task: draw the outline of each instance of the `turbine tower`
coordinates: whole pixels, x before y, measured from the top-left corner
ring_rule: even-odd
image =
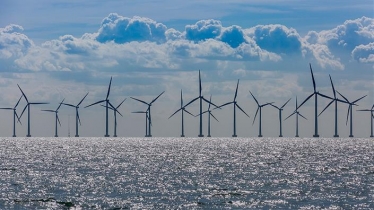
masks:
[[[78,121],[81,126],[81,121],[80,119],[78,110],[80,105],[89,93],[87,93],[81,100],[77,105],[74,105],[66,103],[62,103],[62,104],[67,106],[74,107],[76,110],[76,132],[75,137],[79,137],[78,125]]]
[[[64,98],[60,103],[56,110],[42,110],[40,111],[51,112],[55,113],[55,136],[53,137],[58,137],[58,128],[57,124],[58,122],[61,127],[61,125],[58,115],[58,111],[60,108],[64,100]]]
[[[370,113],[370,119],[371,133],[370,137],[374,137],[373,132],[373,126],[374,110],[374,103],[372,107],[370,108],[372,109],[368,109],[356,110],[359,111],[369,111]]]
[[[232,104],[233,104],[233,133],[232,137],[237,137],[236,130],[236,107],[240,109],[238,110],[241,110],[245,115],[249,117],[249,116],[237,103],[236,99],[238,91],[239,79],[238,80],[235,93],[233,101],[229,102],[226,103],[218,107],[221,108],[227,105]]]
[[[148,105],[148,109],[147,110],[149,119],[148,124],[148,135],[147,133],[146,137],[152,137],[151,130],[151,107],[154,102],[166,91],[164,91],[160,94],[149,103],[146,102],[142,100],[132,97],[129,98],[133,98],[131,99],[138,101],[144,104]]]
[[[185,137],[184,132],[184,112],[185,112],[193,116],[195,115],[192,114],[188,111],[187,111],[183,105],[183,100],[182,89],[181,91],[181,105],[180,109],[179,109],[172,114],[168,119],[169,119],[173,116],[178,112],[181,111],[181,137]]]
[[[123,116],[118,110],[118,109],[126,99],[126,97],[118,106],[114,108],[110,107],[108,108],[114,111],[114,133],[113,137],[117,137],[117,117],[116,113],[120,114],[123,118]],[[106,106],[100,105],[104,107]]]
[[[338,101],[344,103],[346,103],[346,101],[341,100],[336,97],[336,91],[335,89],[330,75],[329,75],[334,97],[330,102],[323,110],[318,116],[320,116],[334,101],[335,103],[335,133],[333,137],[339,137],[338,132],[338,117],[337,112],[338,114],[337,107],[337,103]]]
[[[210,96],[210,98],[209,102],[210,102],[208,106],[208,110],[201,113],[201,115],[205,113],[208,113],[208,133],[207,137],[211,137],[211,129],[209,128],[211,128],[210,124],[211,126],[210,120],[211,122],[210,117],[211,116],[218,122],[219,122],[217,118],[212,114],[210,109],[211,105],[211,100],[212,96]],[[195,117],[198,116],[197,114]]]
[[[300,114],[297,108],[298,107],[297,98],[296,96],[296,104],[295,108],[296,107],[294,112],[285,119],[286,120],[292,116],[292,115],[296,114],[296,133],[295,137],[299,137],[299,133],[298,130],[299,132],[298,120],[298,116],[300,116],[305,119],[307,120],[307,118],[306,118],[302,115]]]
[[[148,114],[148,110],[146,111],[136,111],[131,113],[140,113],[145,114],[145,137],[147,137],[148,133],[148,118],[149,120]]]
[[[38,102],[29,102],[28,99],[23,91],[18,84],[17,85],[19,88],[21,92],[27,103],[20,116],[19,119],[21,118],[27,107],[28,111],[28,132],[26,137],[31,137],[30,130],[31,123],[30,122],[30,109],[31,105],[39,105],[44,104],[48,104],[50,103]]]
[[[348,118],[350,118],[350,133],[349,137],[354,137],[353,134],[353,117],[352,115],[353,111],[352,109],[353,105],[356,105],[357,107],[357,104],[355,104],[357,102],[365,97],[366,97],[366,95],[360,98],[355,100],[356,101],[351,102],[345,97],[340,93],[337,91],[338,94],[345,99],[345,100],[349,105],[347,115],[346,126],[348,122]]]
[[[86,108],[100,103],[105,102],[106,112],[106,132],[104,136],[107,137],[109,137],[108,130],[108,112],[109,106],[114,107],[109,101],[109,97],[111,86],[112,81],[112,77],[111,77],[107,93],[106,98],[103,100],[101,100],[87,106],[84,107]]]
[[[17,118],[19,123],[21,124],[20,120],[19,119],[18,115],[16,111],[16,109],[19,103],[23,96],[21,94],[21,96],[16,104],[13,108],[0,108],[0,109],[9,110],[13,110],[13,136],[11,137],[16,137],[16,116]]]
[[[315,100],[315,131],[313,137],[319,137],[318,130],[318,122],[317,99],[317,95],[321,96],[325,98],[331,99],[332,101],[332,98],[323,94],[322,94],[317,91],[316,90],[316,85],[312,69],[311,64],[309,64],[310,66],[310,68],[312,79],[313,84],[314,92],[309,96],[301,103],[297,109],[299,108],[313,96],[314,96]]]
[[[204,135],[202,133],[202,102],[203,100],[209,104],[211,104],[217,108],[219,108],[216,105],[210,102],[202,96],[202,89],[201,80],[200,69],[199,72],[199,96],[192,100],[183,107],[186,107],[195,101],[199,99],[200,103],[200,120],[199,133],[198,137],[204,137]]]
[[[253,124],[254,124],[256,117],[258,113],[258,111],[260,111],[259,114],[259,133],[258,137],[262,137],[262,130],[261,126],[262,122],[261,123],[262,119],[262,107],[264,107],[268,105],[270,105],[275,102],[268,103],[262,104],[260,105],[256,98],[254,96],[251,92],[252,91],[249,91],[252,96],[254,99],[258,106],[257,110],[256,111],[255,118],[254,116]]]
[[[289,100],[280,107],[276,106],[272,104],[270,104],[270,105],[279,110],[279,118],[280,128],[280,132],[279,137],[283,137],[282,132],[282,113],[283,109],[286,105],[291,99],[291,97]]]

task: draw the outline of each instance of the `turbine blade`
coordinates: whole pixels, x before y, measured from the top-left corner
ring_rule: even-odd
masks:
[[[131,112],[134,113],[148,113],[144,111],[134,111],[136,112]]]
[[[113,110],[115,110],[110,106],[108,106],[108,109]],[[99,105],[103,107],[106,108],[106,106],[101,104]]]
[[[107,100],[102,100],[100,101],[99,101],[84,107],[85,108],[98,104],[106,101]]]
[[[209,114],[218,122],[219,122],[217,118],[211,113]]]
[[[177,110],[167,119],[169,119],[173,116],[178,112],[183,109],[181,108]]]
[[[235,93],[234,100],[235,102],[237,95],[238,91],[239,79],[238,80],[237,85]]]
[[[281,105],[281,109],[283,109],[286,105],[291,99],[291,97],[282,107]]]
[[[297,113],[295,110],[292,114],[291,114],[286,118],[284,119],[286,120],[292,116],[293,115]]]
[[[298,115],[307,120],[307,118],[302,115],[303,114],[297,113]]]
[[[194,117],[196,117],[204,114],[210,111],[208,110],[205,111],[200,114],[194,115]]]
[[[332,100],[320,113],[318,116],[320,116],[334,101],[335,100]]]
[[[30,105],[28,103],[23,110],[20,116],[20,118],[21,118],[27,107],[28,106]]]
[[[56,110],[57,111],[58,111],[62,104],[65,99],[63,99]]]
[[[182,88],[181,90],[181,96],[180,94],[181,98],[181,109],[183,106],[183,99]]]
[[[373,110],[366,109],[363,109],[359,110],[355,110],[358,111],[371,111]]]
[[[14,110],[14,108],[0,108],[0,109],[9,110]]]
[[[136,98],[130,97],[132,99],[138,101],[147,105],[150,105],[146,102]]]
[[[367,95],[364,96],[352,102],[352,104],[354,104],[367,96]]]
[[[296,95],[296,110],[298,108],[297,97]]]
[[[186,107],[201,97],[198,97],[192,100],[188,103],[185,105],[183,106]]]
[[[234,104],[247,116],[250,117],[238,104]]]
[[[349,104],[349,102],[345,101],[342,100],[337,98],[336,100],[342,103]]]
[[[259,107],[258,107],[256,111],[254,119],[252,125],[254,124],[256,118],[258,113]]]
[[[32,103],[28,103],[34,105],[48,104],[50,103],[42,102],[34,102]]]
[[[264,107],[268,105],[271,105],[275,102],[269,102],[271,103],[266,103],[260,106],[263,107]]]
[[[16,112],[14,112],[16,117],[17,117],[19,123],[22,125],[21,120],[20,122],[20,118]]]
[[[40,111],[51,112],[57,112],[54,110],[42,110]]]
[[[78,107],[80,105],[87,96],[89,93],[90,92],[88,92],[77,105]]]
[[[109,96],[111,87],[112,79],[112,77],[111,77],[109,85],[107,94],[106,99],[107,100]]]
[[[329,75],[331,84],[333,92],[334,98],[335,100],[336,98],[336,93],[332,80],[330,73]]]
[[[194,116],[194,115],[185,109],[182,111],[184,111],[192,116]]]
[[[60,126],[61,126],[61,124],[58,116],[57,114],[57,119]]]
[[[221,108],[227,105],[234,103],[235,102],[228,102],[224,104],[217,107],[220,108]],[[212,109],[214,110],[218,108],[216,108]]]
[[[126,98],[115,108],[118,109],[120,107],[127,98]]]
[[[70,106],[75,108],[77,106],[71,105],[73,104],[61,103],[63,105]]]
[[[206,102],[210,104],[211,104],[217,108],[220,108],[218,106],[211,102],[206,99],[202,96],[202,99]]]
[[[165,91],[164,91],[160,94],[154,99],[152,101],[150,104],[154,103]]]
[[[347,117],[346,121],[346,125],[347,125],[350,111],[350,107],[352,106],[351,103],[348,107]]]
[[[112,110],[113,110],[119,114],[123,117],[123,116],[113,105],[109,102],[107,103],[111,106]],[[108,108],[110,108],[109,106]]]
[[[28,104],[28,100],[25,94],[18,84],[17,85],[19,88],[24,98],[25,98],[27,102]]]
[[[323,97],[326,98],[333,100],[334,99],[330,97],[321,93],[317,92],[318,95]]]
[[[314,77],[311,64],[309,63],[310,64],[310,68],[312,77],[313,84],[314,92],[316,92],[316,86]]]
[[[279,110],[280,110],[282,109],[272,104],[270,104],[270,105]]]
[[[312,94],[305,99],[296,109],[297,110],[298,109],[306,102],[314,95],[314,93]]]
[[[201,80],[200,69],[199,71],[199,96],[201,96],[202,90]]]
[[[252,96],[259,107],[259,104],[257,100],[254,96],[251,91],[249,91]]]
[[[80,126],[81,124],[81,120],[80,119],[79,112],[77,112],[77,116]]]
[[[18,101],[14,107],[15,110],[18,105],[23,96],[22,94]]]
[[[208,110],[210,110],[211,104],[212,95],[210,95],[209,105],[208,106]]]
[[[346,102],[350,103],[347,98],[343,96],[340,92],[336,91],[338,94],[346,100]]]

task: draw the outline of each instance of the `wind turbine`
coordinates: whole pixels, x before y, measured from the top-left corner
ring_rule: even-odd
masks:
[[[255,118],[254,116],[253,124],[254,124],[258,111],[260,111],[259,114],[259,133],[258,137],[262,137],[262,130],[261,126],[262,114],[262,107],[264,107],[268,105],[270,105],[275,102],[268,103],[262,104],[260,105],[256,98],[254,96],[251,92],[252,91],[249,91],[252,96],[257,104],[258,106],[257,110],[256,111]]]
[[[62,104],[67,106],[74,107],[76,110],[76,132],[75,137],[79,137],[78,128],[78,121],[81,126],[81,123],[78,110],[80,105],[89,93],[87,93],[81,100],[77,105],[67,104],[69,103],[62,103]]]
[[[132,97],[129,98],[133,98],[131,99],[138,101],[147,105],[148,105],[148,109],[147,110],[149,119],[148,124],[149,124],[148,127],[148,135],[145,136],[148,137],[152,137],[151,130],[151,107],[154,102],[166,91],[164,91],[160,94],[149,103],[146,102],[142,100]]]
[[[283,109],[286,105],[291,99],[291,97],[289,100],[284,103],[281,107],[276,106],[272,104],[270,104],[270,105],[279,110],[279,117],[280,129],[280,133],[279,137],[283,137],[282,132],[282,113]]]
[[[198,137],[204,137],[204,135],[202,133],[202,100],[203,100],[209,104],[211,104],[218,108],[216,105],[210,102],[202,96],[202,89],[201,80],[200,69],[199,72],[199,96],[192,100],[183,107],[186,107],[195,101],[199,99],[200,103],[200,122],[199,133]]]
[[[286,120],[292,116],[292,115],[296,114],[296,133],[295,137],[299,137],[298,126],[298,116],[300,116],[305,119],[307,120],[307,118],[306,118],[302,115],[300,114],[297,108],[298,107],[297,98],[296,96],[296,107],[294,112],[285,119]]]
[[[218,107],[221,108],[227,105],[232,104],[233,104],[233,133],[232,137],[237,137],[236,132],[236,107],[240,109],[243,113],[249,117],[249,116],[237,103],[236,99],[238,91],[239,79],[238,80],[237,85],[233,101],[229,102],[226,103]]]
[[[374,111],[374,103],[372,107],[370,108],[372,109],[368,109],[356,110],[359,111],[369,111],[370,113],[370,118],[371,120],[370,119],[371,124],[370,122],[371,129],[371,133],[370,137],[374,137],[373,132],[373,123],[374,113],[373,115]]]
[[[344,98],[349,105],[347,115],[346,126],[348,122],[348,117],[350,117],[350,133],[349,137],[354,137],[353,134],[353,119],[352,112],[353,114],[352,106],[355,105],[357,106],[357,104],[354,104],[357,102],[365,97],[366,97],[366,95],[360,98],[355,100],[356,101],[351,102],[345,97],[340,93],[337,91],[340,96]]]
[[[183,105],[183,101],[182,90],[181,91],[181,105],[180,109],[179,109],[172,114],[168,119],[169,119],[173,116],[178,112],[181,111],[181,118],[182,122],[181,123],[181,137],[185,137],[184,132],[184,112],[185,112],[193,116],[195,115],[192,114],[188,111],[187,111]]]
[[[131,113],[140,113],[145,114],[145,137],[147,137],[148,133],[148,117],[149,119],[148,114],[148,110],[146,111],[136,111]]]
[[[105,137],[109,137],[108,130],[108,110],[110,105],[113,109],[114,106],[110,103],[108,98],[110,93],[111,85],[112,81],[112,77],[111,77],[107,93],[106,98],[103,100],[101,100],[87,106],[84,107],[86,108],[100,103],[105,102],[106,112],[106,132]]]
[[[42,110],[40,111],[51,112],[55,113],[55,136],[53,137],[58,137],[58,128],[57,124],[58,122],[61,127],[61,125],[58,115],[58,111],[60,108],[64,100],[64,98],[60,103],[56,110]]]
[[[318,116],[320,116],[334,101],[335,103],[335,132],[334,137],[339,137],[338,132],[338,117],[337,112],[338,114],[337,108],[337,104],[338,100],[340,102],[346,103],[346,102],[341,100],[336,97],[336,91],[335,89],[330,75],[329,75],[334,97],[331,101],[323,110]]]
[[[28,99],[23,91],[18,84],[17,85],[19,88],[21,92],[27,103],[20,116],[19,119],[21,118],[27,107],[28,111],[28,130],[27,137],[31,137],[30,130],[30,109],[31,105],[39,105],[44,104],[48,104],[50,103],[38,102],[29,102]]]
[[[312,77],[313,86],[314,90],[314,92],[309,96],[301,103],[297,109],[299,108],[313,96],[314,96],[315,100],[315,132],[313,136],[314,137],[319,137],[318,130],[318,122],[317,99],[317,95],[321,96],[325,98],[332,99],[331,97],[327,96],[316,91],[316,85],[312,69],[311,64],[310,65],[310,69]]]
[[[123,116],[118,110],[118,109],[126,99],[126,97],[118,106],[114,108],[110,107],[107,107],[110,109],[114,111],[114,133],[113,137],[117,137],[117,132],[116,134],[117,126],[117,120],[116,113],[119,113],[123,118]],[[104,107],[106,106],[100,105]]]
[[[16,104],[13,108],[0,108],[0,109],[9,110],[13,110],[13,137],[16,137],[16,116],[17,118],[19,123],[21,123],[19,119],[18,115],[16,111],[16,108],[18,105],[23,96],[21,96]]]
[[[210,132],[211,134],[210,130],[211,132],[210,126],[211,128],[210,123],[211,125],[210,120],[210,116],[211,116],[218,122],[219,122],[217,118],[212,114],[210,109],[211,105],[211,100],[212,96],[210,96],[210,98],[209,102],[210,102],[208,106],[208,110],[201,113],[201,115],[205,113],[208,113],[208,133],[207,137],[211,137]],[[198,116],[197,114],[196,116]]]

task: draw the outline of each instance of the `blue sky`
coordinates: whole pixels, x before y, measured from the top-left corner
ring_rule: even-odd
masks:
[[[163,91],[167,92],[154,104],[152,115],[154,136],[178,136],[180,132],[180,115],[167,119],[179,106],[179,93],[182,88],[186,102],[193,99],[198,92],[198,69],[202,70],[203,92],[206,97],[213,95],[213,101],[217,104],[223,104],[233,99],[237,79],[240,79],[238,102],[251,118],[238,115],[238,136],[257,136],[258,123],[252,124],[256,106],[249,93],[249,89],[262,101],[279,105],[292,98],[290,104],[284,109],[284,117],[293,112],[296,95],[300,102],[307,97],[313,89],[309,69],[309,62],[313,66],[318,90],[325,94],[332,95],[328,74],[332,76],[336,88],[349,99],[355,99],[368,94],[355,108],[370,108],[374,102],[374,25],[372,1],[281,1],[208,1],[105,1],[13,1],[5,0],[0,3],[0,84],[2,88],[0,106],[7,107],[14,105],[20,94],[16,84],[20,84],[30,98],[52,103],[41,107],[32,107],[32,134],[36,136],[53,136],[53,114],[39,112],[41,108],[54,109],[63,98],[69,103],[77,103],[86,93],[90,92],[83,105],[102,99],[105,95],[110,76],[114,76],[110,101],[117,103],[131,96],[149,101]],[[124,117],[119,119],[119,136],[144,136],[144,118],[130,112],[147,108],[129,98],[120,109]],[[104,110],[98,106],[81,110],[82,123],[81,130],[83,136],[102,136],[104,132]],[[232,136],[232,107],[227,107],[214,115],[221,120],[212,124],[212,134],[216,136]],[[278,136],[277,110],[266,106],[263,115],[264,136]],[[367,136],[370,128],[368,114],[354,111],[354,132],[356,136]],[[311,136],[313,132],[313,104],[311,100],[300,110],[309,120],[300,122],[302,136]],[[320,135],[333,136],[333,110],[331,106],[320,118]],[[62,107],[61,112],[61,136],[67,136],[67,121],[69,114],[72,133],[74,113],[69,107]],[[2,110],[0,136],[11,136],[11,114]],[[339,129],[342,136],[348,136],[348,128],[345,124],[347,105],[339,104]],[[186,117],[186,136],[198,136],[198,119]],[[284,121],[284,136],[294,136],[294,118]],[[23,126],[17,125],[18,136],[24,136],[26,132],[26,118],[22,117]],[[322,110],[329,100],[320,99],[318,108]],[[189,108],[192,113],[198,114],[197,103]],[[25,105],[23,100],[19,108],[19,113]],[[204,122],[204,134],[207,129]]]

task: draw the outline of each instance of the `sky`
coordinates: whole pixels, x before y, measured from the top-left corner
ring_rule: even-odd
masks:
[[[117,136],[140,137],[145,135],[145,116],[131,112],[147,110],[147,106],[129,98],[133,97],[149,102],[163,91],[166,91],[152,106],[152,135],[156,137],[172,137],[181,135],[181,117],[179,113],[169,119],[170,115],[180,108],[180,91],[183,90],[183,100],[185,104],[199,95],[198,72],[200,70],[204,97],[219,105],[232,101],[238,79],[239,83],[237,102],[250,118],[237,109],[237,135],[241,137],[254,137],[258,135],[259,115],[253,123],[257,106],[249,91],[251,91],[260,103],[274,102],[275,106],[281,106],[291,98],[282,113],[283,136],[295,137],[295,116],[283,120],[295,110],[296,96],[299,104],[313,92],[309,63],[313,69],[318,92],[333,97],[329,74],[338,91],[351,102],[365,95],[353,108],[353,132],[356,137],[368,137],[370,133],[370,113],[355,111],[359,109],[370,109],[374,103],[374,2],[365,0],[321,1],[289,0],[280,2],[275,0],[262,1],[216,1],[170,1],[86,0],[79,1],[67,0],[48,1],[44,0],[4,0],[0,5],[0,107],[14,107],[21,95],[18,83],[31,102],[49,102],[49,105],[31,105],[31,135],[44,137],[53,136],[55,123],[54,114],[40,111],[44,109],[56,109],[64,98],[66,103],[76,104],[88,93],[79,110],[81,120],[80,137],[105,136],[105,108],[98,106],[84,107],[97,101],[105,99],[110,79],[113,78],[109,100],[115,107],[126,98],[119,110]],[[230,137],[233,133],[233,106],[211,111],[219,121],[211,120],[211,136]],[[262,108],[262,133],[266,138],[279,136],[278,110],[270,106]],[[314,100],[309,100],[298,111],[308,119],[299,119],[299,136],[311,138],[314,133]],[[75,134],[75,111],[72,107],[62,106],[59,111],[60,122],[59,136],[66,136]],[[332,137],[334,133],[334,107],[330,106],[319,118],[319,136]],[[346,125],[348,104],[338,103],[338,128],[341,137],[348,137],[350,124]],[[0,110],[0,136],[12,136],[12,111]],[[196,137],[199,133],[199,118],[185,115],[185,136]],[[17,136],[27,136],[27,111],[16,126]],[[324,109],[331,99],[318,98],[318,113]],[[199,104],[195,102],[186,108],[195,115],[199,113]],[[113,135],[113,112],[109,112],[109,135]],[[203,115],[203,134],[207,135],[207,115]],[[16,113],[21,114],[26,102],[22,98]],[[208,104],[203,104],[203,110],[208,109]]]

